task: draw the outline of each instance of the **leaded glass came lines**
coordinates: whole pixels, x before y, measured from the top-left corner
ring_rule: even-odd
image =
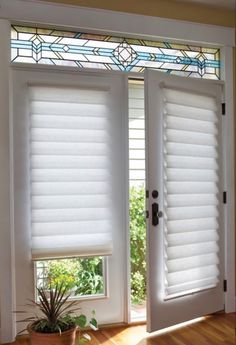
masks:
[[[82,68],[94,68],[112,70],[119,70],[127,72],[143,72],[145,68],[151,68],[161,70],[168,73],[201,78],[214,79],[220,79],[220,50],[215,48],[210,48],[164,42],[158,42],[146,40],[129,38],[123,38],[111,36],[63,31],[16,26],[12,26],[11,44],[12,62],[50,64],[57,65],[76,66]]]

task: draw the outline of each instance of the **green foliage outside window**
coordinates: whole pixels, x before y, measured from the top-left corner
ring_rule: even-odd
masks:
[[[58,260],[51,260],[47,262],[45,270],[46,282],[44,279],[44,285],[46,285],[46,288],[54,288],[62,283],[66,286],[68,290],[72,291],[74,295],[82,296],[83,295],[88,295],[101,294],[104,292],[103,269],[103,259],[100,257],[95,257],[93,258],[78,258]]]
[[[133,304],[140,304],[145,300],[146,296],[146,236],[145,213],[145,192],[144,185],[140,187],[131,187],[130,192],[130,235],[131,257],[131,299]]]
[[[58,260],[50,260],[45,263],[38,262],[38,267],[42,264],[44,265],[44,277],[43,281],[38,275],[38,287],[40,287],[40,281],[42,282],[44,288],[53,288],[62,283],[75,295],[81,296],[84,295],[94,295],[104,293],[103,268],[103,259],[100,257],[95,257],[93,258],[78,258]],[[130,244],[131,248],[131,298],[133,304],[140,304],[145,300],[146,292],[146,242],[145,219],[145,191],[143,186],[141,187],[131,187],[130,192],[130,236],[131,240]]]

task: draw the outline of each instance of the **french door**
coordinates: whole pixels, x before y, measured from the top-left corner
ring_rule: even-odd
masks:
[[[80,301],[83,311],[90,316],[92,310],[96,309],[96,316],[100,324],[124,322],[125,294],[125,222],[124,215],[126,211],[125,207],[126,183],[124,169],[125,153],[124,113],[124,74],[59,71],[44,71],[30,67],[26,69],[16,69],[12,70],[13,86],[13,137],[14,159],[14,202],[16,309],[21,309],[28,299],[34,299],[37,274],[33,261],[64,258],[60,253],[52,255],[45,252],[43,246],[44,256],[40,256],[35,244],[44,241],[47,247],[62,243],[56,250],[68,250],[68,258],[77,256],[70,249],[66,242],[67,237],[71,238],[75,234],[82,237],[73,239],[71,248],[82,245],[81,249],[76,249],[78,257],[105,256],[103,275],[105,289],[101,296],[88,296]],[[94,253],[80,251],[88,248],[89,238],[95,243]],[[110,253],[102,249],[102,243],[109,249]],[[53,234],[62,240],[51,239]],[[38,212],[47,219],[39,218]],[[56,211],[56,219],[51,218]],[[53,224],[57,225],[53,233]]]
[[[145,75],[146,119],[146,142],[147,194],[147,208],[149,212],[147,223],[148,294],[147,299],[148,331],[150,332],[198,317],[206,314],[215,312],[223,309],[223,234],[221,158],[221,86],[217,82],[191,79],[168,75],[161,72],[148,70]]]
[[[220,103],[221,87],[215,82],[189,79],[169,76],[161,72],[147,71],[145,78],[146,116],[146,148],[148,203],[149,212],[147,246],[148,258],[148,331],[154,331],[202,315],[223,309],[222,272],[223,263],[222,256],[223,223],[221,211],[221,146]],[[127,185],[125,163],[126,157],[125,136],[126,132],[124,114],[127,94],[125,92],[127,79],[120,75],[103,76],[102,72],[93,75],[49,72],[16,70],[13,73],[14,85],[13,89],[14,101],[13,108],[15,172],[14,176],[15,198],[15,216],[16,296],[17,304],[24,304],[28,297],[34,295],[33,273],[30,253],[31,237],[30,232],[29,169],[27,161],[30,153],[29,142],[29,109],[28,90],[30,85],[47,85],[81,90],[102,89],[109,90],[109,108],[114,116],[109,124],[113,131],[111,136],[116,146],[111,162],[112,171],[111,176],[115,179],[112,203],[117,215],[114,219],[113,234],[113,254],[109,257],[107,280],[109,291],[104,299],[83,303],[83,308],[88,311],[95,308],[100,323],[124,322],[125,306],[126,237],[125,232],[125,198]],[[53,126],[59,126],[58,120]]]

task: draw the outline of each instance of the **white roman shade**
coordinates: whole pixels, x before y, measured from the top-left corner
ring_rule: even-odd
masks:
[[[112,175],[111,125],[109,99],[109,90],[72,87],[37,86],[33,85],[28,87],[29,92],[30,124],[30,149],[31,205],[32,253],[33,260],[41,259],[79,256],[110,255],[112,251]]]
[[[219,167],[218,154],[219,150],[217,104],[215,98],[172,89],[163,88],[164,132],[164,220],[165,242],[165,276],[166,296],[180,295],[217,286],[219,271],[218,266],[219,260],[218,256],[219,200]]]

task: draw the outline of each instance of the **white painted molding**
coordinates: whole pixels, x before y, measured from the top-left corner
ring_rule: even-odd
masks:
[[[12,232],[11,193],[11,177],[10,168],[11,164],[10,153],[10,137],[9,130],[10,126],[9,117],[9,89],[10,71],[9,67],[10,51],[10,26],[8,21],[4,20],[0,20],[0,62],[0,132],[0,278],[0,305],[1,327],[1,336],[0,343],[12,342],[14,339],[14,325],[15,327],[13,310],[14,300],[14,266],[13,262],[14,258],[14,254]]]
[[[37,0],[0,0],[0,18],[5,18],[12,22],[31,23],[64,28],[68,28],[90,32],[97,32],[113,34],[119,34],[123,36],[136,36],[149,39],[161,39],[199,43],[208,45],[227,46],[235,46],[235,33],[233,28],[224,27],[213,25],[208,25],[149,16],[110,11],[99,9],[94,9],[76,6],[51,3]]]
[[[230,47],[224,47],[221,52],[223,69],[222,67],[222,78],[225,82],[224,92],[226,107],[226,114],[224,120],[224,145],[225,149],[224,160],[225,189],[227,192],[227,203],[225,206],[225,247],[225,278],[227,281],[227,291],[225,294],[225,312],[235,312],[235,264],[236,266],[235,259],[235,162],[234,153],[235,149],[234,136],[235,136],[234,129],[234,108],[233,77],[232,69],[233,63],[233,49]]]

